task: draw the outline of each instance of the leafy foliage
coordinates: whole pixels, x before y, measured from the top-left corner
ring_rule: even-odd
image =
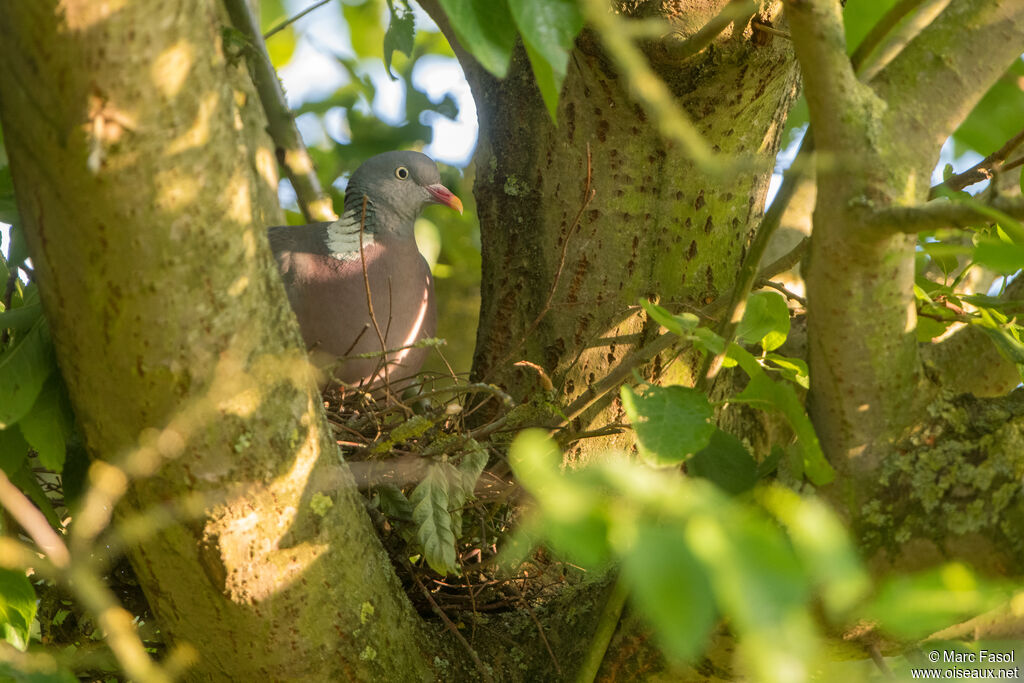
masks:
[[[654,304],[641,299],[641,305],[648,314],[671,332],[684,338],[706,353],[725,354],[725,366],[739,366],[749,378],[747,386],[729,401],[780,412],[787,419],[795,434],[802,472],[816,485],[828,484],[836,475],[826,460],[816,434],[793,385],[806,386],[806,366],[799,361],[776,355],[757,358],[735,342],[726,347],[723,339],[709,329],[698,326],[696,317],[691,315],[677,316]],[[689,423],[679,417],[688,409],[682,402],[684,397],[695,406],[699,400],[708,401],[703,395],[677,391],[683,387],[670,387],[660,391],[672,393],[656,394],[669,408],[657,406],[655,411],[639,424],[636,419],[643,415],[630,404],[636,399],[627,395],[628,389],[623,389],[623,404],[634,425],[643,452],[659,448],[665,449],[664,443],[673,443],[691,429]],[[788,331],[788,309],[778,293],[766,292],[751,298],[757,303],[748,306],[738,329],[739,339],[761,345],[764,350],[776,348],[782,344]],[[775,366],[782,368],[781,375],[788,382],[776,382],[767,375]],[[694,450],[704,448],[713,430],[706,432],[695,432],[705,440]]]
[[[739,637],[739,655],[752,677],[763,682],[802,679],[824,664],[822,642],[826,631],[848,628],[864,618],[875,619],[883,631],[894,636],[917,638],[992,607],[1009,595],[1004,585],[983,581],[958,563],[920,573],[887,577],[874,587],[841,521],[823,501],[773,484],[757,486],[752,495],[731,497],[710,482],[620,459],[609,459],[580,470],[560,472],[561,453],[542,431],[530,429],[519,434],[511,446],[510,461],[517,476],[538,503],[529,530],[534,540],[544,541],[556,552],[596,570],[612,559],[621,563],[622,575],[639,611],[650,621],[666,653],[680,659],[692,659],[703,650],[715,622],[723,617]]]
[[[23,651],[28,647],[30,627],[36,612],[36,597],[34,589],[24,572],[0,568],[0,636],[7,642]]]
[[[534,72],[535,79],[552,120],[556,120],[557,103],[566,72],[569,54],[577,35],[583,27],[582,15],[575,0],[494,0],[485,4],[468,0],[439,0],[460,40],[487,71],[499,77],[505,77],[517,37],[521,37]]]

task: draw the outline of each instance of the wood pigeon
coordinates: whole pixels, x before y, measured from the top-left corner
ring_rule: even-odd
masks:
[[[378,388],[386,380],[382,358],[348,358],[344,357],[388,350],[387,382],[401,390],[419,370],[429,350],[424,348],[408,348],[417,341],[435,335],[436,316],[431,270],[415,246],[414,223],[422,208],[434,202],[463,212],[462,201],[442,184],[436,163],[424,154],[407,150],[379,154],[364,162],[351,177],[345,192],[344,212],[339,220],[295,226],[277,226],[268,228],[269,241],[313,363],[322,368],[332,366],[331,377],[347,384]]]

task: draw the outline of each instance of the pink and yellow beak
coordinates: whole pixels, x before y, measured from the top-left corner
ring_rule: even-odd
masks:
[[[458,211],[461,215],[463,212],[463,205],[460,199],[444,186],[440,184],[425,186],[425,188],[432,198],[434,202],[447,206]]]

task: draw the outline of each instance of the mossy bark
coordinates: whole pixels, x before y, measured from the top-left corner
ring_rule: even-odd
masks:
[[[495,80],[469,60],[465,64],[477,102],[481,125],[475,192],[480,218],[483,249],[482,306],[474,368],[475,376],[504,385],[519,399],[529,395],[539,386],[535,371],[513,365],[522,358],[540,366],[552,380],[561,400],[571,402],[659,331],[638,306],[638,299],[656,300],[676,311],[695,310],[729,292],[744,250],[760,219],[785,116],[796,92],[797,80],[791,46],[777,39],[762,40],[748,31],[724,36],[700,54],[680,64],[653,63],[707,141],[726,158],[748,158],[750,166],[719,176],[698,168],[678,145],[664,142],[657,123],[632,98],[628,76],[618,75],[593,32],[583,31],[570,58],[555,125],[544,108],[524,52],[516,51],[507,79]],[[668,368],[665,357],[654,361],[644,374],[662,381],[692,383],[697,356],[686,352]],[[582,415],[575,426],[584,430],[622,417],[618,401],[609,399]],[[595,197],[584,208],[588,171]],[[569,456],[586,459],[582,443]],[[704,3],[695,3],[701,12],[715,12]]]
[[[244,63],[225,54],[220,35],[226,22],[214,0],[158,2],[41,1],[0,5],[0,113],[26,235],[59,361],[90,451],[107,465],[93,464],[85,506],[73,514],[71,549],[87,558],[109,515],[102,499],[120,500],[112,542],[125,533],[130,557],[170,646],[189,644],[200,654],[190,677],[208,680],[409,680],[433,678],[422,649],[430,646],[372,529],[351,479],[343,475],[328,509],[322,499],[316,513],[309,502],[338,455],[266,242],[264,226],[278,220],[273,155],[261,132]]]

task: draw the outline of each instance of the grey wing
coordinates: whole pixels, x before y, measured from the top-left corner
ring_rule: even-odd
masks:
[[[273,226],[268,228],[268,239],[273,253],[281,274],[287,285],[292,281],[292,253],[304,253],[323,254],[327,253],[326,244],[326,228],[332,223],[326,222],[315,223],[295,226]]]

